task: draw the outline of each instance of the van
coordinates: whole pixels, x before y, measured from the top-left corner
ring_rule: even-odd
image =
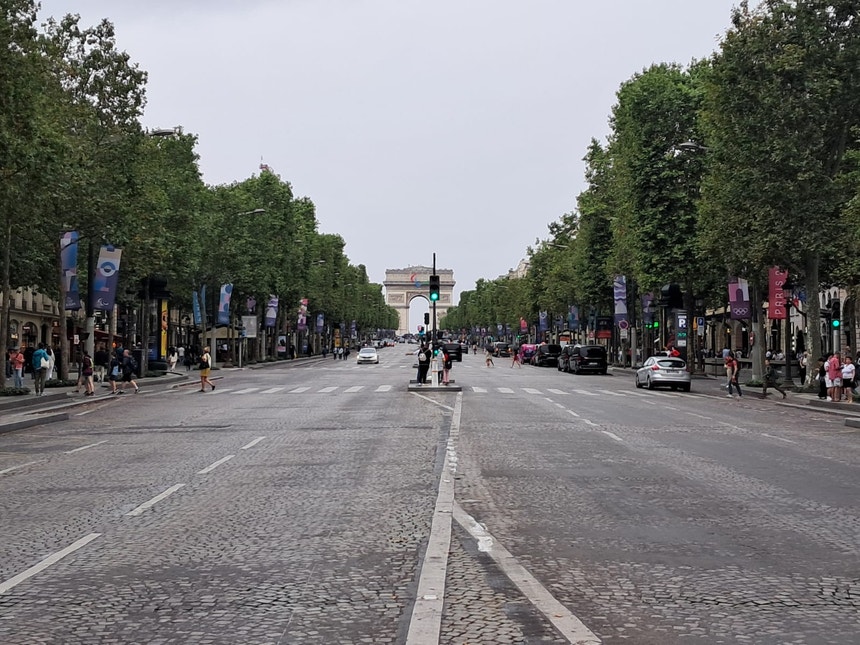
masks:
[[[564,371],[571,372],[577,374],[588,372],[607,374],[608,366],[607,352],[605,347],[601,345],[576,345],[572,347],[569,346],[565,348],[564,357],[565,362],[564,367]]]

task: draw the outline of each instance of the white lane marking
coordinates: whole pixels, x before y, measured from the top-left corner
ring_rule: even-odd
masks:
[[[197,472],[197,474],[206,474],[212,471],[220,465],[232,459],[236,455],[229,455],[217,461],[203,469]]]
[[[458,392],[455,402],[446,450],[426,552],[419,576],[416,600],[414,604],[405,645],[425,645],[439,643],[440,639],[446,577],[452,530],[452,512],[455,506],[454,497],[454,478],[457,460],[457,446],[462,405],[462,392]]]
[[[626,395],[622,393],[614,391],[608,390],[598,390],[598,392],[612,396],[625,397]]]
[[[486,393],[487,389],[482,387],[474,386],[472,386],[473,391],[477,393]]]
[[[241,447],[241,450],[245,450],[249,449],[253,447],[265,439],[265,436],[261,436],[253,440],[247,444]]]
[[[65,452],[65,454],[71,454],[85,450],[102,444],[107,443],[107,440],[103,440],[95,443],[82,446]]]
[[[63,558],[79,549],[102,535],[99,533],[92,533],[87,535],[65,548],[48,556],[38,563],[4,582],[0,583],[0,594],[3,594],[22,582],[32,577]]]
[[[565,406],[562,404],[558,403],[554,403],[555,406],[559,408],[564,409]]]
[[[780,437],[771,435],[770,434],[762,433],[761,436],[770,438],[782,441],[788,443],[792,444],[796,444],[797,442]]]
[[[588,396],[598,396],[600,395],[595,392],[577,389],[573,390],[573,391],[579,394],[585,395]]]
[[[428,402],[443,408],[450,411],[454,411],[454,408],[437,401],[431,399],[425,395],[414,392],[409,392],[419,398],[421,398]]]
[[[651,395],[638,391],[630,391],[629,394],[642,397],[647,397]]]
[[[675,407],[667,405],[666,405],[662,407],[664,408],[663,409],[678,411],[679,409]]]
[[[702,415],[696,413],[690,412],[686,412],[687,415],[698,417],[702,419],[709,420],[713,420],[713,418],[708,416]]]
[[[271,394],[276,393],[285,389],[285,387],[274,387],[262,391],[261,394]]]
[[[497,388],[496,388],[498,392],[508,394],[512,394],[514,393],[513,389],[501,387]]]
[[[548,388],[550,389],[547,390],[551,393],[559,395],[564,395],[569,394],[566,392],[561,390]]]
[[[77,413],[76,416],[83,416],[91,413],[95,411],[94,409],[89,409],[91,410],[87,410]]]
[[[541,391],[533,388],[523,388],[524,391],[529,394],[534,394],[538,395],[542,393]]]
[[[469,515],[455,502],[454,507],[454,519],[476,539],[479,550],[488,554],[511,581],[524,595],[555,627],[569,642],[579,645],[600,645],[601,641],[585,624],[560,602],[488,532],[485,528]]]
[[[257,391],[260,387],[250,387],[252,388],[248,388],[240,390],[235,391],[234,394],[245,394]]]
[[[0,475],[2,475],[27,466],[39,463],[39,462],[43,460],[33,461],[24,463],[16,466],[13,466],[3,470],[0,470]]]
[[[606,435],[615,440],[619,442],[623,442],[623,439],[613,433],[609,431],[603,430],[602,432]]]
[[[206,392],[210,394],[210,395],[223,394],[228,392],[232,392],[234,388],[218,388],[218,389],[214,391],[210,390]],[[198,389],[193,389],[192,392],[200,392],[200,390]]]
[[[594,427],[598,427],[598,424],[592,421],[587,419],[583,419],[583,422],[589,425]]]
[[[674,398],[673,395],[658,392],[654,391],[647,391],[649,392],[645,395],[648,396],[653,396],[670,398]],[[677,396],[676,394],[675,397]]]
[[[311,388],[304,386],[302,387],[298,387],[294,389],[289,391],[290,394],[297,393],[301,393],[305,392]]]
[[[344,391],[347,393],[355,393],[360,391],[365,386],[353,386],[348,388]]]
[[[389,385],[380,385],[380,386],[376,388],[375,392],[387,392],[391,390],[393,386]]]
[[[571,410],[568,410],[568,413],[575,417],[579,417],[581,416],[577,413]]]
[[[318,393],[330,393],[338,389],[338,386],[328,386],[330,387],[325,387],[319,390],[318,389]]]
[[[140,505],[125,515],[130,516],[138,516],[157,503],[171,495],[184,486],[184,484],[176,484],[158,495]]]

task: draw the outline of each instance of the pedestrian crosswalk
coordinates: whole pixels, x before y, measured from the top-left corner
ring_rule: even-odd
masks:
[[[396,384],[366,385],[349,385],[343,386],[329,385],[320,387],[304,386],[291,387],[285,386],[272,387],[258,386],[230,386],[220,385],[214,390],[207,392],[207,396],[287,395],[304,394],[344,394],[405,392],[408,386],[404,381]],[[702,398],[696,393],[660,392],[647,390],[571,389],[547,388],[546,390],[530,387],[517,388],[500,386],[496,387],[466,386],[464,392],[484,395],[489,394],[542,396],[552,395],[557,396],[602,397],[609,399],[665,397]],[[195,388],[173,391],[176,393],[188,395],[200,392]]]

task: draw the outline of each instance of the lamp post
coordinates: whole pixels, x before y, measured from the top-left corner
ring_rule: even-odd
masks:
[[[791,313],[793,290],[794,286],[789,275],[782,286],[785,302],[785,331],[784,336],[785,370],[784,374],[786,383],[790,383],[792,378],[791,373],[791,353],[792,349],[791,342]]]

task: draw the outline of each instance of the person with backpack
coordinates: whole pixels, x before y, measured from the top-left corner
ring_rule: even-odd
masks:
[[[126,384],[130,384],[134,387],[135,395],[141,390],[134,379],[134,374],[137,368],[137,363],[127,348],[123,352],[122,359],[120,364],[121,378],[121,387],[118,391],[119,394],[123,394],[126,388]]]
[[[83,380],[84,388],[84,396],[94,396],[94,386],[93,382],[94,366],[93,361],[88,351],[84,348],[81,363],[81,376]]]
[[[45,349],[44,343],[39,343],[38,348],[32,355],[31,362],[34,376],[35,396],[44,396],[44,389],[50,364],[48,355]]]
[[[417,379],[419,387],[425,383],[430,366],[431,356],[432,354],[429,348],[426,344],[422,344],[418,351],[418,372]]]

